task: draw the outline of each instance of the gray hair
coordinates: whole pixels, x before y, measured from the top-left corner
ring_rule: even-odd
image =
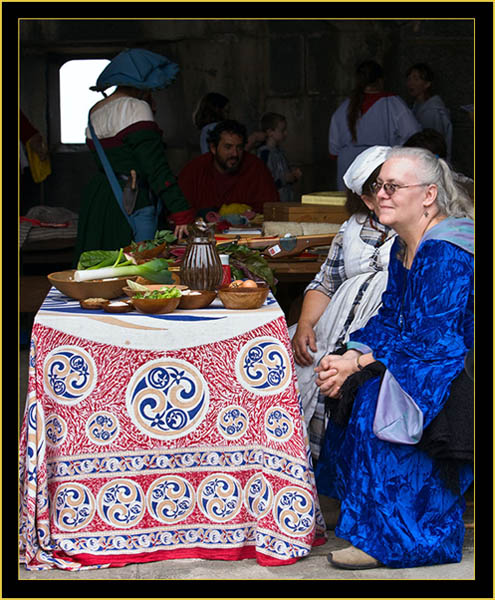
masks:
[[[387,161],[394,158],[406,158],[417,161],[418,165],[418,180],[422,183],[435,184],[437,187],[437,193],[436,204],[441,214],[454,217],[464,217],[473,218],[473,203],[469,196],[460,185],[456,183],[453,172],[445,160],[438,158],[431,152],[425,148],[396,146],[392,148],[387,157]]]

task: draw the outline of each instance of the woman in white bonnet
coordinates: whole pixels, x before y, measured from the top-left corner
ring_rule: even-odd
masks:
[[[344,182],[347,188],[346,208],[351,216],[341,227],[330,248],[329,253],[319,272],[306,288],[300,316],[297,324],[290,328],[292,344],[306,425],[309,433],[311,449],[314,461],[318,458],[326,427],[324,396],[320,399],[314,370],[322,356],[341,347],[346,343],[351,332],[361,328],[378,311],[382,294],[386,286],[389,254],[396,233],[378,221],[374,213],[375,197],[371,188],[390,149],[388,146],[372,146],[357,156],[344,175]]]

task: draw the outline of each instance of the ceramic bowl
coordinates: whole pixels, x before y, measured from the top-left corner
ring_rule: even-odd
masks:
[[[237,288],[223,287],[218,290],[218,296],[226,308],[239,310],[254,309],[260,308],[264,303],[270,290],[269,285],[258,284],[258,288]]]
[[[178,307],[180,301],[180,297],[172,298],[162,298],[158,299],[144,298],[140,298],[132,297],[131,301],[135,309],[142,313],[151,314],[164,314],[172,312]]]
[[[145,286],[148,291],[152,291],[157,290],[164,288],[170,288],[175,287],[182,291],[187,289],[187,286],[182,285],[170,284],[146,284]],[[138,292],[134,290],[127,286],[125,286],[122,290],[124,294],[131,298]]]
[[[180,299],[179,309],[183,309],[190,310],[202,308],[209,306],[217,296],[217,291],[201,290],[193,290],[185,289]]]
[[[112,299],[122,296],[122,291],[128,279],[134,280],[134,277],[122,277],[103,280],[93,280],[81,282],[74,281],[74,274],[75,270],[67,270],[49,274],[47,277],[50,283],[65,295],[73,299],[82,300],[95,297],[107,299]]]

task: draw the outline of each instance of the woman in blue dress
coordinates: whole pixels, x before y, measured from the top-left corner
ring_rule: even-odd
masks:
[[[359,569],[383,566],[401,568],[461,561],[464,532],[463,513],[465,506],[463,495],[473,480],[471,440],[459,437],[463,427],[456,428],[457,420],[472,416],[472,393],[453,394],[455,385],[464,371],[465,356],[474,344],[474,227],[470,198],[454,183],[448,164],[425,149],[396,147],[389,154],[374,185],[377,196],[377,216],[381,223],[394,229],[398,235],[391,249],[388,284],[382,298],[382,309],[363,328],[352,334],[343,354],[323,356],[317,369],[320,392],[328,396],[331,416],[322,452],[316,468],[318,492],[341,501],[341,511],[334,534],[352,543],[351,547],[329,554],[329,561],[338,568]],[[446,440],[441,453],[433,453]],[[448,419],[443,418],[448,409],[452,411]]]

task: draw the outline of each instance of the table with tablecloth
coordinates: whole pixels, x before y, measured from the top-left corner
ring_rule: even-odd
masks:
[[[261,309],[241,311],[226,310],[217,298],[210,307],[198,310],[179,310],[163,315],[146,315],[135,312],[117,314],[85,309],[52,287],[35,318],[31,337],[28,390],[20,440],[20,560],[29,569],[89,569],[176,558],[233,559],[255,558],[260,565],[288,565],[309,554],[313,546],[325,542],[325,526],[319,506],[286,323],[281,309],[271,294]]]

